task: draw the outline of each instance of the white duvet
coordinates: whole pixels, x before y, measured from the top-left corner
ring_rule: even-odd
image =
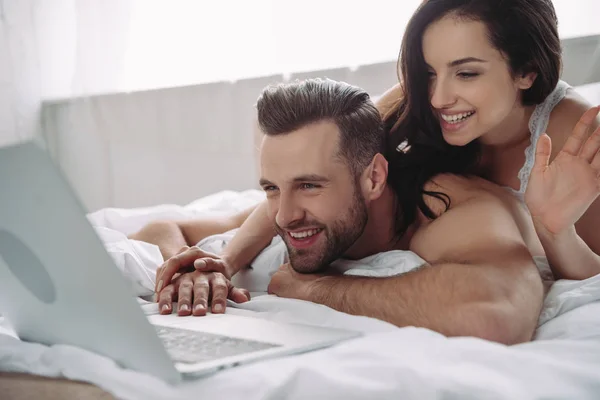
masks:
[[[247,314],[260,318],[338,327],[362,331],[364,336],[330,348],[306,354],[264,361],[228,370],[174,387],[168,385],[153,377],[118,367],[110,360],[81,349],[68,346],[46,346],[22,342],[16,339],[7,321],[0,320],[0,370],[63,377],[91,382],[124,399],[208,398],[279,399],[283,398],[374,399],[596,399],[600,398],[600,276],[583,281],[558,281],[552,287],[546,298],[535,340],[530,343],[509,347],[473,338],[447,338],[426,329],[398,328],[378,320],[344,314],[320,305],[263,295],[241,305],[230,304],[229,312]],[[125,235],[138,229],[150,220],[217,214],[241,209],[262,199],[260,191],[223,192],[199,200],[185,207],[168,205],[132,210],[107,209],[88,215],[109,252],[129,282],[133,295],[151,295],[156,265],[161,256],[155,247],[127,239]],[[264,287],[266,277],[253,272],[240,275],[237,282],[257,291]],[[379,275],[402,272],[375,258],[366,261]],[[417,264],[419,258],[405,252],[399,252],[394,255],[404,269]],[[346,273],[369,274],[364,262],[352,265],[339,265]],[[156,314],[156,304],[149,303],[141,305],[147,314]],[[178,316],[156,316],[152,318],[178,318]]]

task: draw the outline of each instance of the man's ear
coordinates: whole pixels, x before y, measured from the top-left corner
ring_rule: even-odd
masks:
[[[533,85],[538,75],[537,72],[529,72],[527,73],[523,73],[518,76],[516,81],[517,87],[518,89],[525,90],[530,89]]]
[[[388,172],[388,162],[382,154],[377,153],[372,160],[363,173],[361,179],[361,186],[364,196],[367,201],[371,201],[380,197],[386,187]]]

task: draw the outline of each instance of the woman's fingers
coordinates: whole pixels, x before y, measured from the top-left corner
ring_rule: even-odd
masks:
[[[588,162],[592,164],[600,149],[600,125],[598,127],[586,142],[581,152],[580,156]]]

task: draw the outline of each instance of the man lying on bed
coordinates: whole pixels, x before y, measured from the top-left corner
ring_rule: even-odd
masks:
[[[385,136],[380,114],[364,91],[346,84],[332,81],[310,80],[270,87],[264,90],[257,103],[259,124],[264,134],[261,150],[261,185],[268,198],[251,213],[219,259],[193,246],[207,233],[202,221],[152,224],[131,237],[157,244],[168,260],[157,272],[157,289],[161,313],[171,313],[171,301],[177,294],[179,315],[198,315],[205,315],[209,303],[213,312],[224,312],[226,297],[240,303],[248,299],[247,292],[233,286],[229,279],[256,256],[272,240],[275,231],[286,243],[290,261],[271,277],[269,293],[323,304],[343,312],[379,318],[399,326],[425,327],[449,336],[474,336],[508,344],[523,342],[532,339],[543,300],[543,285],[533,256],[543,256],[543,251],[526,211],[509,192],[481,179],[446,174],[439,159],[427,167],[406,165],[408,153],[422,150],[413,146],[407,153],[396,151],[384,158]],[[339,258],[358,259],[389,250],[411,250],[427,261],[425,265],[405,274],[387,278],[352,277],[328,273],[327,265]]]

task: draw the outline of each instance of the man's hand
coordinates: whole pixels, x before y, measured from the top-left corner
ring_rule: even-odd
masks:
[[[194,271],[192,272],[184,273],[176,277],[171,284],[167,285],[160,293],[158,297],[159,314],[171,314],[172,301],[178,301],[178,316],[188,316],[192,314],[195,316],[202,316],[206,314],[210,304],[212,313],[223,313],[225,310],[227,297],[237,303],[242,303],[251,299],[248,290],[237,288],[222,274],[218,272],[208,272]]]
[[[314,283],[324,278],[324,275],[310,274],[302,274],[295,271],[289,263],[280,266],[277,272],[272,275],[268,288],[268,294],[274,294],[280,297],[300,299],[301,300],[309,300],[311,291],[314,287]]]
[[[161,266],[156,270],[156,285],[155,290],[158,295],[164,287],[170,284],[175,274],[183,272],[190,272],[196,269],[205,272],[217,272],[221,274],[227,279],[231,279],[226,261],[213,253],[206,252],[195,246],[191,247],[185,245],[176,255],[170,258]]]

